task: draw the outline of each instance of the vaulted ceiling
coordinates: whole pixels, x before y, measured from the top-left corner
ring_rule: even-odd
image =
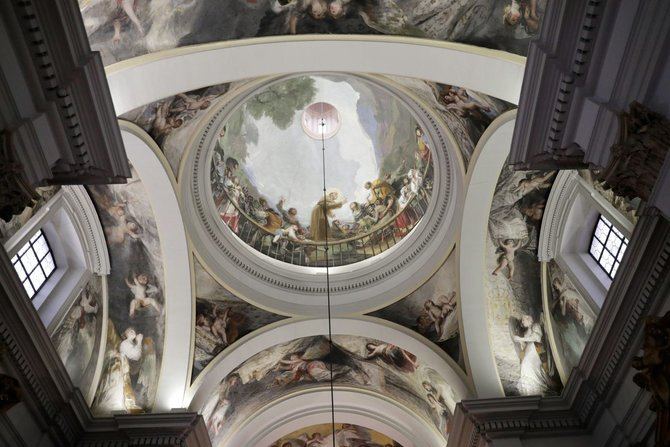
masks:
[[[547,316],[554,279],[565,277],[559,265],[542,264],[537,257],[543,214],[558,173],[513,171],[506,166],[527,45],[541,23],[546,2],[428,0],[232,0],[228,2],[180,0],[79,0],[92,48],[102,53],[134,177],[124,184],[88,188],[105,232],[112,269],[98,289],[106,309],[92,338],[103,359],[90,379],[94,412],[153,411],[184,407],[203,413],[214,445],[294,446],[331,445],[329,384],[332,376],[339,445],[443,446],[450,432],[455,404],[465,398],[559,393],[593,325],[577,329]],[[532,353],[521,339],[539,332]],[[580,297],[591,321],[599,310]],[[316,117],[330,120],[322,138]],[[141,348],[135,357],[127,351],[130,342]]]

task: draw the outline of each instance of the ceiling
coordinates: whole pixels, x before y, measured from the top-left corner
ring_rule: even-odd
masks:
[[[224,7],[216,0],[195,1],[189,0],[137,0],[132,4],[121,1],[116,3],[103,0],[79,0],[86,30],[94,50],[101,51],[105,65],[146,54],[185,46],[258,37],[298,34],[385,35],[403,36],[469,44],[525,55],[530,38],[538,32],[540,19],[547,1],[539,0],[533,12],[536,20],[522,16],[516,20],[514,11],[509,11],[510,2],[481,0],[470,1],[450,0],[338,0],[334,1],[316,0],[232,0]]]
[[[107,237],[112,269],[106,280],[105,323],[98,329],[104,359],[97,368],[93,411],[163,411],[184,406],[203,413],[214,445],[300,446],[329,444],[330,401],[327,393],[332,365],[339,445],[444,446],[455,405],[464,398],[561,392],[561,375],[536,364],[532,381],[514,338],[540,320],[547,298],[543,266],[534,254],[555,173],[511,172],[505,166],[523,67],[523,55],[544,11],[544,2],[517,23],[516,2],[443,0],[230,1],[225,8],[215,1],[119,1],[79,0],[92,47],[103,55],[133,175],[127,184],[88,188]],[[333,346],[328,345],[324,228],[328,230]],[[322,110],[327,103],[330,134],[321,141],[310,110]],[[321,155],[325,147],[326,201],[332,214],[325,220],[318,205],[323,198]],[[562,331],[553,331],[540,342],[550,355]],[[142,348],[137,359],[127,353],[129,343]]]

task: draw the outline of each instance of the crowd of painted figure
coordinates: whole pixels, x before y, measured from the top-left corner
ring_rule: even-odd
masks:
[[[324,242],[327,238],[334,241],[368,235],[382,228],[390,228],[381,237],[403,238],[417,224],[424,210],[410,205],[415,197],[427,198],[432,185],[431,153],[422,130],[419,126],[415,129],[417,141],[414,164],[410,169],[406,169],[406,163],[402,163],[395,172],[365,183],[368,196],[364,202],[348,202],[352,217],[349,222],[334,218],[333,211],[347,205],[347,200],[337,188],[327,189],[325,196],[314,205],[309,224],[304,224],[298,220],[298,209],[287,206],[284,197],[273,208],[265,198],[257,196],[241,183],[237,172],[240,168],[239,163],[235,158],[224,156],[221,152],[215,151],[212,168],[212,186],[215,204],[221,218],[234,233],[239,234],[243,217],[241,211],[252,219],[256,225],[264,230],[258,238],[266,237],[284,250],[288,242]],[[358,245],[380,242],[372,237],[365,241],[358,241]],[[253,246],[259,239],[254,239],[248,242]]]
[[[217,394],[212,396],[202,410],[211,438],[217,437],[239,412],[245,412],[246,397],[262,383],[263,392],[276,393],[286,392],[298,386],[322,383],[327,383],[332,379],[336,384],[371,387],[379,392],[392,394],[391,388],[386,385],[386,380],[377,381],[380,375],[388,375],[410,383],[420,383],[421,393],[415,397],[432,413],[441,432],[447,435],[451,430],[452,419],[447,397],[450,392],[443,383],[430,381],[429,369],[422,365],[413,354],[393,344],[367,339],[360,339],[361,351],[352,350],[351,337],[347,336],[349,343],[347,348],[336,341],[331,351],[324,337],[307,338],[305,343],[299,347],[262,352],[257,354],[227,376],[219,385]]]
[[[416,25],[412,24],[397,0],[387,0],[383,2],[376,0],[265,0],[270,7],[259,25],[259,35],[270,35],[314,33],[372,33],[411,35],[430,37]],[[124,38],[124,34],[132,28],[141,39],[146,35],[153,21],[151,8],[147,7],[151,0],[119,0],[104,3],[104,0],[79,1],[86,16],[93,12],[104,17],[97,26],[89,27],[88,32],[95,32],[100,26],[107,26],[110,22],[113,28],[112,43],[117,46]],[[506,28],[514,31],[522,30],[518,38],[528,37],[538,33],[540,27],[542,12],[537,0],[509,0],[503,10],[502,21]],[[192,8],[194,2],[189,0],[178,0],[174,6],[178,13]],[[254,6],[262,4],[261,0],[243,0],[246,4]]]

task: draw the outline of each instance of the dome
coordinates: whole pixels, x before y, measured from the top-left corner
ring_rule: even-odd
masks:
[[[420,222],[428,207],[432,193],[433,172],[431,152],[432,143],[408,106],[391,92],[361,78],[343,75],[310,75],[283,79],[261,88],[247,96],[223,122],[218,138],[213,141],[210,183],[213,204],[220,218],[237,238],[262,255],[285,263],[310,267],[339,266],[356,263],[379,255],[402,241]]]
[[[210,267],[214,277],[250,302],[284,315],[319,315],[325,311],[326,269],[328,265],[333,312],[340,313],[381,307],[412,291],[415,280],[426,279],[440,267],[458,229],[451,223],[462,199],[463,183],[459,145],[438,116],[406,88],[383,77],[349,73],[312,73],[256,79],[233,88],[189,132],[191,140],[174,147],[184,152],[180,166],[180,192],[189,233],[203,263]],[[332,127],[327,139],[314,138],[312,125],[325,117]]]

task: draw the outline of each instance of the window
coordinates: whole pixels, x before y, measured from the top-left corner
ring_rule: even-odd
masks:
[[[629,240],[606,218],[600,214],[595,228],[591,242],[589,253],[599,265],[608,275],[612,279],[614,279],[628,244]]]
[[[14,267],[29,297],[33,299],[37,293],[56,269],[56,265],[52,253],[51,249],[45,236],[41,229],[39,229],[11,260]]]

